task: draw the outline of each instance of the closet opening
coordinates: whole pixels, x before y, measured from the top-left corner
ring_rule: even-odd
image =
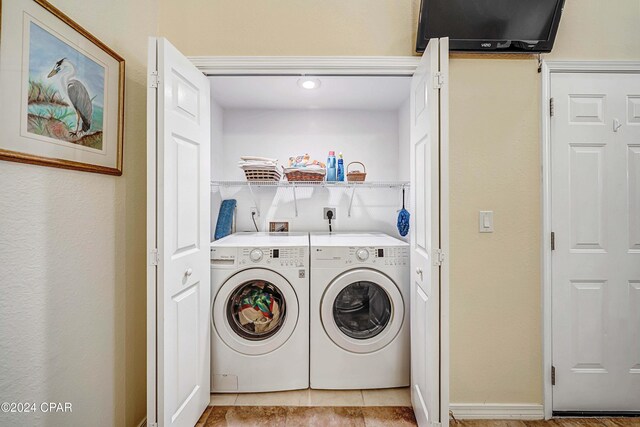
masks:
[[[272,231],[280,228],[289,231],[328,231],[329,223],[325,215],[325,207],[335,211],[331,221],[333,231],[378,231],[406,240],[397,230],[397,213],[402,207],[402,193],[405,188],[405,206],[409,206],[410,154],[409,96],[411,76],[209,76],[211,91],[211,186],[212,240],[222,199],[236,199],[235,231]],[[331,151],[337,160],[342,157],[342,182],[337,175],[335,181],[289,181],[285,173],[286,168],[304,163],[316,163],[319,168],[326,164]],[[252,157],[278,161],[275,169],[281,177],[265,174],[257,175],[263,179],[254,182],[238,163]],[[349,178],[359,178],[365,181],[352,182]]]

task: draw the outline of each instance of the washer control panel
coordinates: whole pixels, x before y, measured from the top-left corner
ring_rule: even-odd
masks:
[[[318,267],[354,266],[361,265],[386,266],[408,266],[410,257],[409,246],[385,247],[375,247],[371,246],[363,247],[316,247],[312,249],[312,263]]]
[[[365,248],[360,248],[356,250],[356,257],[357,257],[359,261],[365,261],[369,258],[370,254],[369,250]]]
[[[308,247],[281,247],[277,248],[265,247],[245,248],[213,247],[211,250],[211,264],[215,267],[222,267],[226,266],[231,267],[249,267],[258,265],[276,267],[289,267],[293,268],[304,267],[308,262]]]
[[[283,247],[277,248],[262,247],[258,248],[243,248],[238,251],[239,255],[239,266],[250,265],[263,265],[285,267],[303,267],[307,256],[307,248],[303,247]]]

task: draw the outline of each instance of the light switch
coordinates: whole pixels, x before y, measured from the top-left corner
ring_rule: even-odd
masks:
[[[491,233],[494,231],[493,226],[493,211],[479,211],[479,233]]]

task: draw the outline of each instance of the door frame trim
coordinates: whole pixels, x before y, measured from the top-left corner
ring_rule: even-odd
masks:
[[[413,76],[421,58],[420,56],[187,56],[189,60],[207,76],[223,75],[306,75],[361,76]],[[440,403],[441,425],[445,427],[449,426],[449,381],[450,375],[449,326],[450,304],[449,293],[450,279],[449,192],[449,164],[448,129],[443,129],[443,136],[440,149],[441,161],[440,179],[441,191],[440,215],[441,237],[441,247],[446,257],[441,267],[440,318],[441,323],[440,340]],[[449,82],[445,82],[440,93],[447,94],[444,98],[448,100],[448,86]],[[448,109],[448,102],[440,106]]]
[[[147,336],[146,351],[146,415],[145,422],[149,425],[157,424],[158,420],[157,403],[157,305],[157,284],[158,266],[155,258],[157,253],[157,142],[157,90],[150,90],[151,82],[150,70],[158,71],[157,60],[158,55],[157,48],[158,38],[149,36],[148,43],[148,51],[155,51],[155,55],[147,59],[147,117],[146,129],[147,133],[146,147],[147,151],[147,169],[146,182],[147,196],[146,217],[147,221],[146,236],[146,305],[146,332]],[[154,106],[152,110],[149,106]],[[151,337],[156,337],[152,341]],[[153,381],[148,380],[153,377]]]
[[[263,56],[188,56],[189,60],[207,76],[220,75],[333,75],[339,76],[352,75],[412,76],[420,60],[420,56]]]
[[[542,181],[541,190],[542,245],[541,250],[541,287],[543,340],[542,344],[543,354],[543,403],[545,420],[551,418],[553,411],[553,388],[551,382],[552,350],[552,308],[551,287],[552,283],[551,244],[551,130],[550,104],[551,94],[551,74],[570,73],[626,73],[640,73],[640,61],[542,61],[541,101],[541,177]]]

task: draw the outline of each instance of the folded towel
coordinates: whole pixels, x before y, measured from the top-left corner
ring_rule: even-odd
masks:
[[[237,203],[235,199],[230,199],[228,200],[223,200],[220,207],[214,236],[214,240],[218,240],[231,234],[232,233],[235,211]]]
[[[266,157],[248,156],[241,156],[240,159],[246,161],[257,161],[266,162],[277,163],[278,161],[277,159],[265,158]]]
[[[238,163],[239,167],[248,166],[256,166],[273,167],[277,167],[277,163],[266,162],[262,162],[254,161],[256,162],[243,161],[239,161]]]
[[[256,170],[272,172],[278,172],[278,166],[277,159],[272,159],[260,157],[243,156],[239,162],[238,161],[238,166],[245,171],[250,170]]]
[[[325,175],[326,171],[324,168],[317,168],[309,167],[301,168],[297,168],[293,167],[295,168],[283,168],[284,173],[286,174],[292,172],[299,172],[308,174],[312,174]]]

